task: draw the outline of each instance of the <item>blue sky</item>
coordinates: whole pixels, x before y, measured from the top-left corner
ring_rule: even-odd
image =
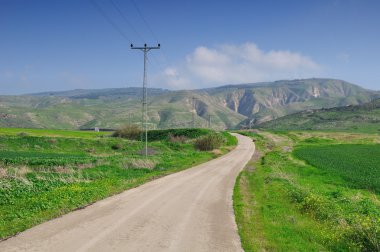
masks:
[[[140,86],[142,81],[143,54],[129,48],[129,43],[153,45],[160,41],[162,49],[149,52],[149,86],[174,89],[211,87],[225,84],[244,83],[285,79],[317,77],[338,78],[372,89],[380,90],[380,31],[380,1],[359,0],[273,1],[222,1],[194,1],[164,0],[160,1],[134,0],[143,17],[139,13],[131,0],[96,0],[94,1],[122,31],[125,38],[108,22],[89,0],[0,0],[0,94],[20,94],[33,92],[85,88],[98,88]],[[113,5],[113,1],[127,18],[127,22]]]

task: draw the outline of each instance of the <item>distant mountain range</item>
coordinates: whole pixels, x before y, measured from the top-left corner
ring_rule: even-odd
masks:
[[[356,132],[380,133],[380,99],[376,99],[371,102],[359,105],[351,105],[326,109],[307,110],[286,116],[270,121],[255,125],[255,128],[269,129],[274,130],[331,130]]]
[[[149,89],[149,111],[148,115],[151,128],[165,128],[188,127],[192,126],[192,117],[193,105],[195,109],[195,127],[206,127],[211,118],[211,127],[219,129],[237,127],[251,123],[255,125],[270,120],[305,110],[351,105],[364,104],[380,96],[378,91],[371,91],[341,80],[312,78],[301,80],[285,80],[272,82],[223,86],[214,88],[174,91],[163,89]],[[135,123],[141,122],[141,88],[130,87],[132,88],[123,88],[88,90],[82,89],[58,92],[49,92],[15,96],[0,96],[0,127],[60,128],[65,129],[100,127],[105,128],[116,128],[128,122]]]

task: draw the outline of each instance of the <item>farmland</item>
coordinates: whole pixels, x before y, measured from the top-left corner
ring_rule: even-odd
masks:
[[[187,137],[182,137],[180,141],[175,141],[169,137],[170,131],[156,131],[149,134],[155,135],[158,141],[151,141],[148,145],[150,155],[146,158],[141,155],[142,145],[140,141],[127,140],[122,138],[110,137],[110,133],[103,133],[75,131],[20,129],[0,129],[0,238],[8,237],[42,222],[51,219],[109,196],[139,185],[150,180],[187,168],[214,158],[230,150],[236,144],[236,140],[229,135],[201,130],[182,130],[182,133],[177,130],[179,135],[187,133]],[[198,138],[210,134],[218,134],[226,140],[218,152],[196,150],[194,142]]]
[[[347,184],[351,187],[361,189],[366,189],[380,193],[380,145],[366,144],[342,144],[338,145],[325,145],[301,147],[294,152],[295,156],[306,161],[313,166],[342,177],[348,182]]]
[[[89,156],[72,154],[47,153],[32,152],[2,151],[0,153],[0,160],[4,165],[8,165],[23,164],[33,166],[39,165],[46,166],[62,165],[75,164],[81,164],[90,162],[91,161],[95,163],[96,159]]]
[[[380,165],[379,167],[380,136],[375,134],[366,134],[352,133],[300,131],[301,132],[275,132],[244,133],[255,139],[260,155],[256,155],[241,174],[235,186],[234,197],[234,207],[239,230],[243,246],[246,251],[258,251],[262,250],[281,251],[380,251],[380,224],[379,179]]]

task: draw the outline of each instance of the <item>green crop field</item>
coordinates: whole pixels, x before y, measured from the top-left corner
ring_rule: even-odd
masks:
[[[40,152],[28,152],[6,151],[0,151],[0,161],[5,165],[9,165],[22,164],[34,166],[38,165],[49,166],[59,165],[78,164],[82,164],[96,161],[96,159],[89,156],[73,154],[68,154]]]
[[[274,133],[268,132],[251,133],[243,132],[255,139],[258,152],[240,175],[234,188],[234,208],[240,236],[245,251],[380,251],[380,203],[379,199],[380,151],[380,136],[375,134],[313,132],[307,131]]]
[[[361,188],[366,189],[380,193],[380,144],[375,145],[351,144],[342,144],[338,145],[327,145],[302,147],[294,151],[295,156],[306,161],[310,164],[316,167],[336,174],[347,180],[349,186],[356,188]]]
[[[8,237],[42,222],[59,216],[75,209],[83,207],[96,201],[151,180],[187,168],[216,157],[221,153],[225,153],[236,145],[236,139],[225,133],[217,133],[207,130],[175,130],[176,135],[188,134],[179,141],[171,141],[168,135],[170,131],[156,131],[149,133],[156,136],[159,141],[152,141],[148,143],[150,155],[146,158],[141,155],[143,146],[142,142],[113,137],[108,133],[85,132],[81,131],[20,129],[0,129],[0,239]],[[220,148],[221,152],[199,151],[194,146],[194,141],[200,136],[211,134],[221,134],[226,143]]]
[[[95,138],[110,135],[110,132],[104,132],[86,131],[70,130],[48,129],[43,129],[11,128],[0,128],[0,135],[11,135],[9,136],[22,135],[38,136],[49,137],[58,137],[81,138]]]

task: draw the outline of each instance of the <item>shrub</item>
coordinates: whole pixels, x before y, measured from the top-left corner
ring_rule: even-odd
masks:
[[[17,136],[24,137],[28,136],[28,133],[24,132],[21,132],[17,134]]]
[[[126,138],[132,140],[137,140],[140,138],[142,131],[140,127],[134,124],[127,124],[116,130],[112,135],[113,137],[117,137]]]
[[[115,144],[110,147],[114,150],[118,150],[122,148],[122,145],[120,144]]]
[[[211,134],[207,135],[197,139],[195,142],[195,147],[200,150],[202,151],[206,151],[213,150],[218,148],[223,144],[225,140],[221,135],[217,134]]]
[[[179,136],[169,135],[169,142],[176,143],[185,143],[187,139],[185,136]]]
[[[48,143],[52,144],[56,144],[57,143],[57,139],[51,138],[47,140],[48,142]]]
[[[176,129],[156,130],[152,130],[148,131],[148,141],[156,141],[169,140],[169,136],[182,136],[187,138],[192,139],[209,134],[214,131],[208,130],[210,129],[190,128],[183,128],[181,129]]]

